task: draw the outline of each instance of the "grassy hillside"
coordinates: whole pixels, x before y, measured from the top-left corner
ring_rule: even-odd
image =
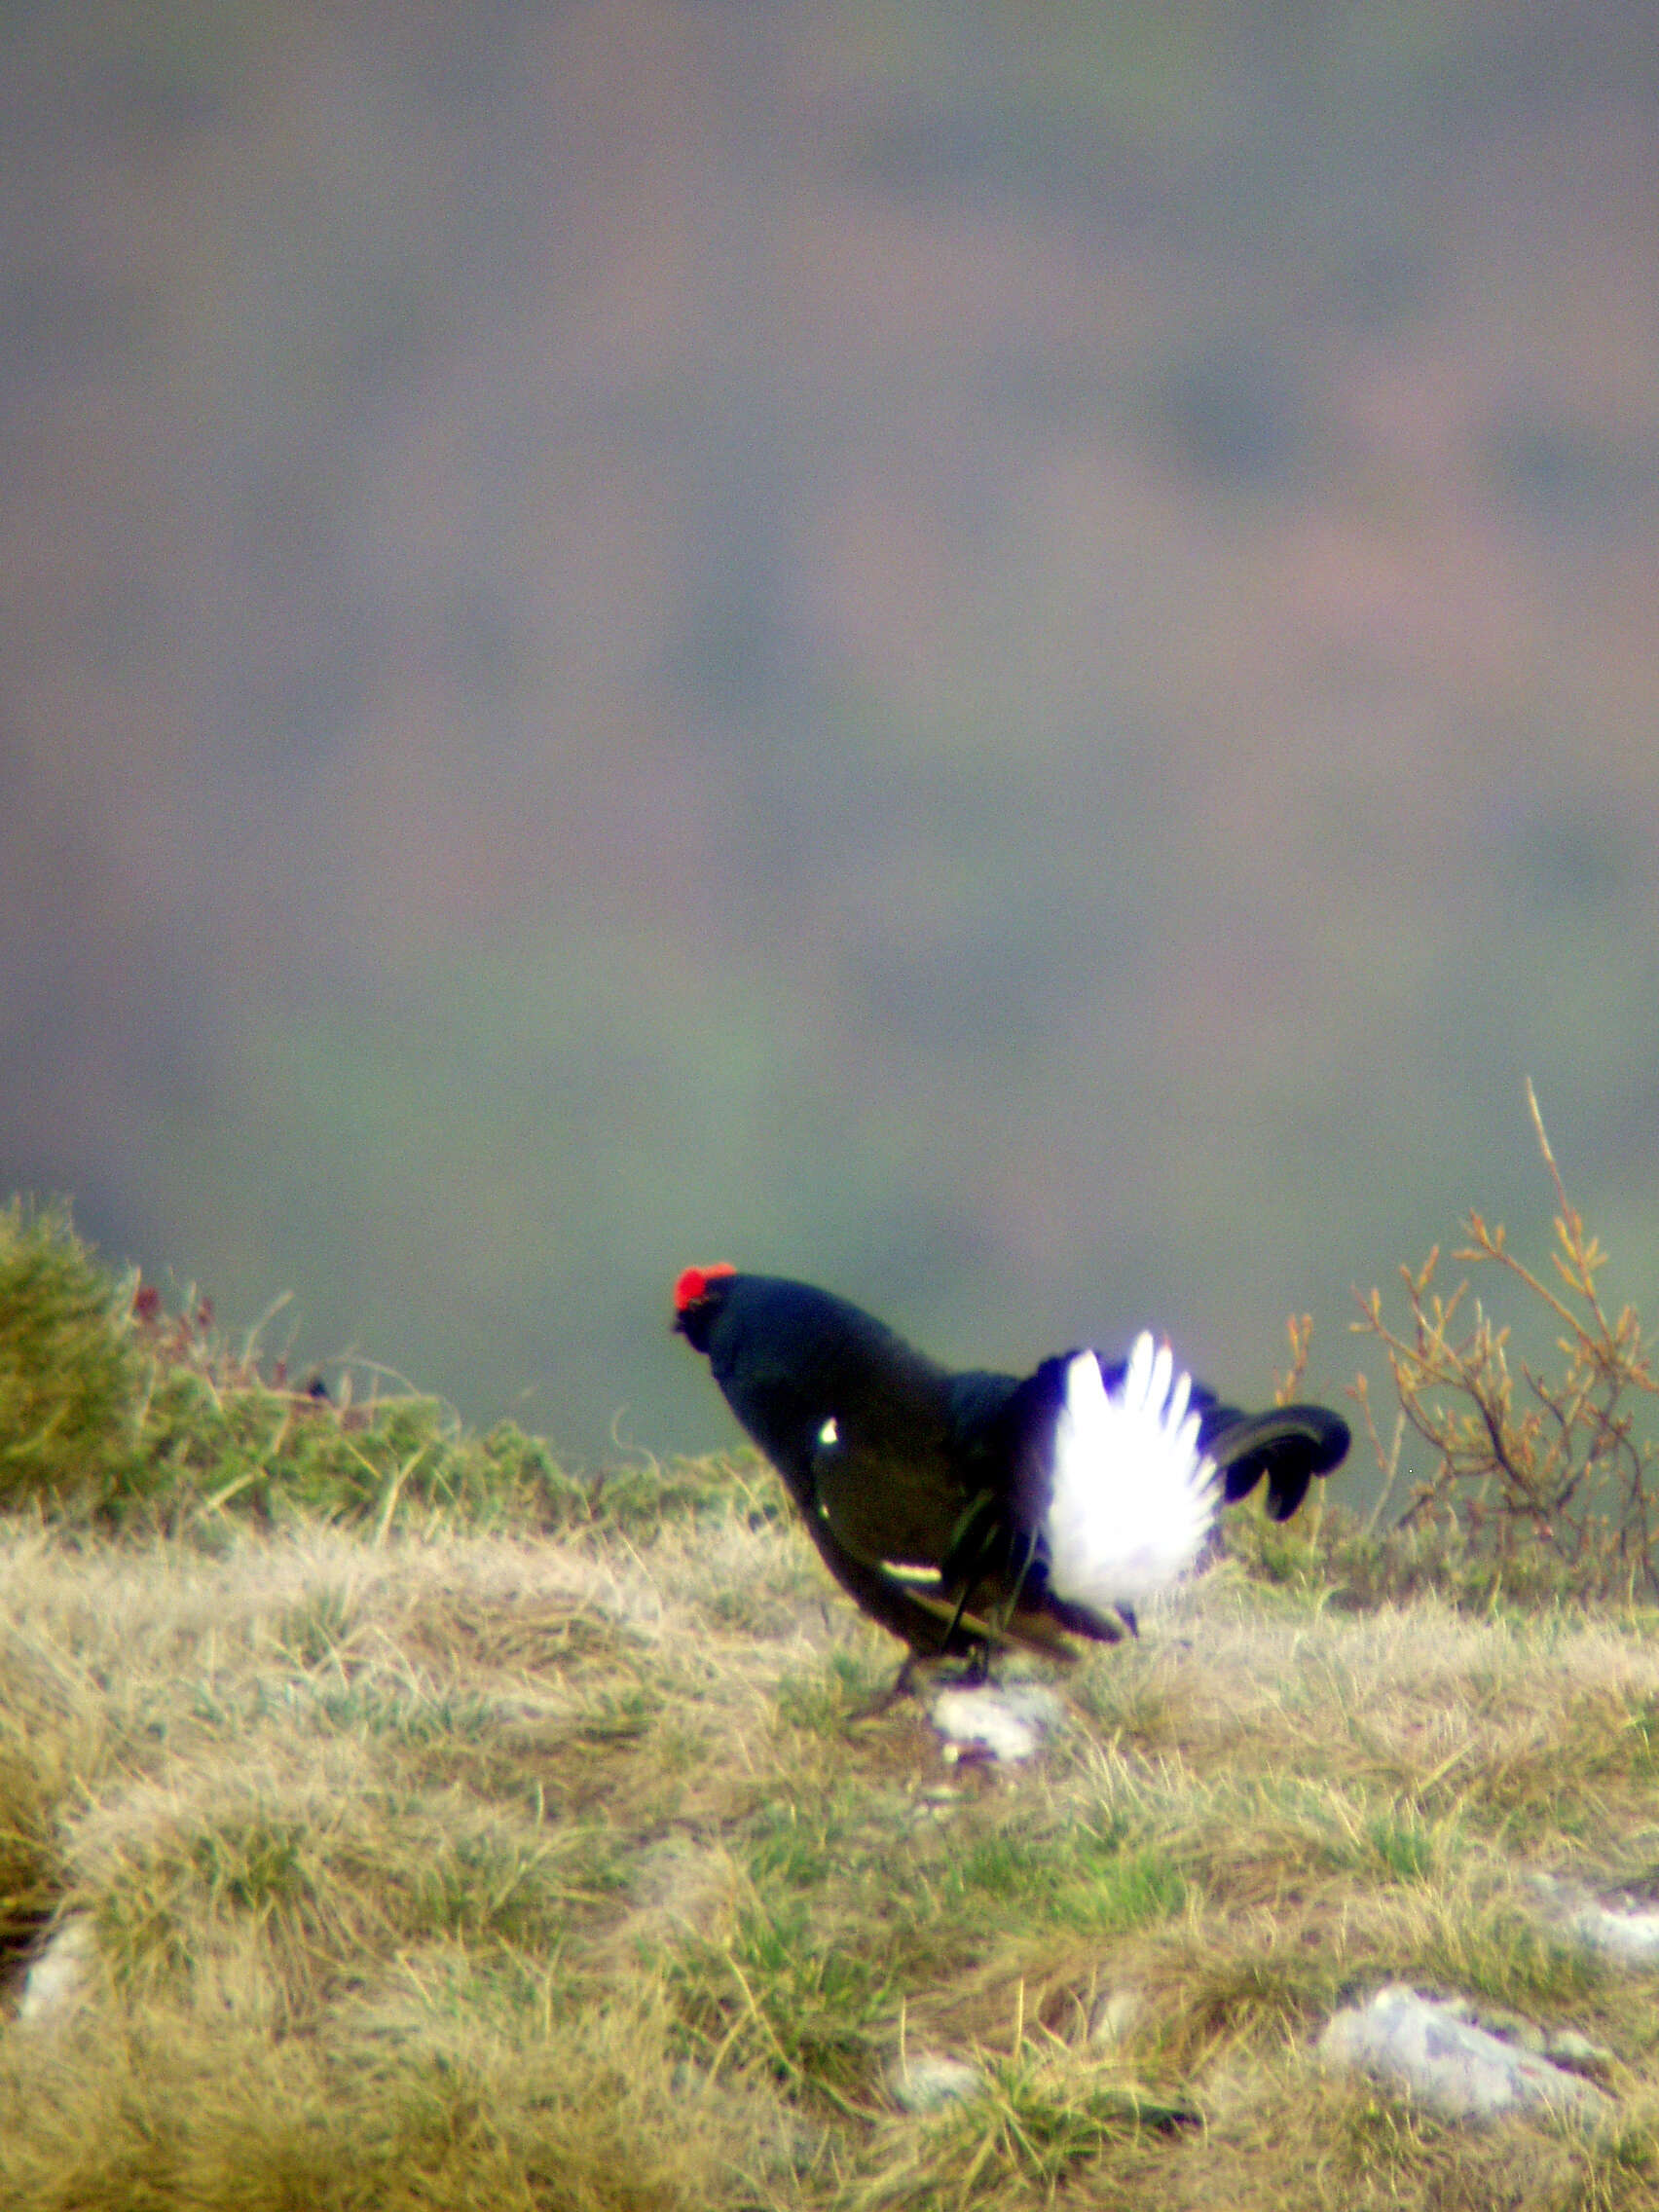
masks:
[[[1064,1716],[1042,1755],[1020,1766],[948,1760],[923,1702],[871,1712],[897,1654],[831,1588],[765,1469],[744,1456],[571,1480],[528,1438],[467,1438],[421,1401],[345,1406],[301,1395],[92,1265],[56,1225],[12,1216],[0,1251],[0,1463],[14,1510],[0,1529],[0,2201],[22,2212],[173,2209],[1000,2205],[1639,2206],[1659,2187],[1659,2055],[1650,1978],[1604,1966],[1541,1918],[1532,1877],[1544,1871],[1601,1890],[1659,1887],[1659,1614],[1635,1603],[1519,1602],[1419,1551],[1409,1603],[1374,1598],[1405,1555],[1312,1523],[1285,1538],[1235,1515],[1227,1558],[1131,1643],[1051,1675]],[[1338,2003],[1396,1978],[1468,2001],[1512,2032],[1571,2030],[1618,2118],[1598,2132],[1526,2119],[1467,2130],[1317,2066],[1312,2041]],[[975,2068],[977,2093],[915,2116],[895,2091],[941,2058]],[[106,1440],[101,1457],[69,1435],[68,1406]],[[46,1474],[84,1462],[96,1476],[79,1491]],[[59,1393],[27,1392],[45,1351]]]
[[[77,2002],[0,2029],[0,2199],[20,2208],[1041,2204],[1060,2186],[1088,2202],[1191,2205],[1650,2204],[1659,2144],[1659,2068],[1649,1981],[1606,1971],[1540,1927],[1528,1877],[1542,1868],[1607,1885],[1652,1877],[1659,1673],[1650,1617],[1461,1616],[1432,1598],[1358,1615],[1224,1567],[1133,1647],[1092,1655],[1064,1679],[1065,1725],[1040,1761],[1010,1769],[947,1763],[921,1705],[865,1717],[894,1652],[836,1597],[750,1465],[705,1467],[722,1507],[578,1536],[411,1534],[385,1542],[305,1519],[278,1535],[240,1528],[212,1555],[176,1536],[110,1541],[14,1523],[0,1547],[6,1651],[0,1799],[10,1945],[70,1927]],[[1311,2039],[1341,1997],[1401,1977],[1594,2044],[1622,2119],[1600,2138],[1522,2120],[1471,2134],[1317,2068]],[[897,2067],[940,2055],[977,2066],[983,2092],[932,2118],[905,2117],[891,2092]]]

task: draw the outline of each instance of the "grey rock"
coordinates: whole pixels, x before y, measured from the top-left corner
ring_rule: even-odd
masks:
[[[1611,2068],[1614,2053],[1573,2030],[1559,2030],[1545,2033],[1541,2046],[1543,2055],[1556,2064],[1581,2074],[1604,2074]]]
[[[1356,2070],[1412,2094],[1441,2118],[1481,2120],[1514,2110],[1538,2106],[1592,2121],[1611,2113],[1610,2101],[1584,2079],[1468,2021],[1455,2007],[1425,1998],[1404,1985],[1389,1985],[1376,1992],[1365,2005],[1342,2010],[1328,2022],[1318,2041],[1318,2055],[1328,2065]]]
[[[1461,2003],[1446,2005],[1456,2017],[1484,2030],[1503,2042],[1578,2073],[1606,2073],[1613,2061],[1612,2051],[1570,2029],[1547,2029],[1511,2010],[1487,2004]]]
[[[1586,1891],[1547,1875],[1532,1875],[1530,1885],[1544,1909],[1545,1917],[1558,1931],[1620,1964],[1633,1968],[1659,1967],[1659,1911],[1624,1896],[1605,1903]]]

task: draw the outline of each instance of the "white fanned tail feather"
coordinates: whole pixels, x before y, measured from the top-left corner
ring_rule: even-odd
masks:
[[[1051,1500],[1044,1523],[1051,1587],[1061,1598],[1093,1608],[1139,1604],[1192,1567],[1211,1529],[1220,1501],[1215,1466],[1198,1446],[1198,1414],[1189,1410],[1190,1377],[1174,1373],[1171,1351],[1143,1331],[1133,1346],[1126,1372],[1118,1387],[1108,1394],[1093,1351],[1079,1352],[1067,1365],[1065,1397],[1054,1434]]]

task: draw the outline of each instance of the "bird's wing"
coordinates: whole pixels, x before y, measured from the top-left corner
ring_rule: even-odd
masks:
[[[952,1466],[943,1434],[909,1423],[905,1434],[894,1423],[875,1425],[864,1415],[831,1417],[820,1428],[811,1465],[818,1507],[838,1544],[870,1565],[940,1568],[948,1554],[968,1500]]]
[[[1007,1496],[988,1490],[970,1494],[958,1457],[945,1435],[886,1422],[872,1438],[868,1406],[857,1418],[825,1419],[812,1458],[818,1511],[812,1516],[814,1540],[830,1570],[867,1612],[921,1652],[960,1652],[978,1646],[1018,1643],[1063,1661],[1076,1655],[1065,1625],[1040,1603],[1022,1604],[1018,1593],[998,1589],[994,1570],[1006,1557]],[[1118,1632],[1088,1623],[1087,1633],[1111,1636]]]
[[[808,1526],[818,1549],[833,1576],[867,1614],[921,1654],[962,1654],[986,1645],[1021,1644],[1061,1662],[1075,1658],[1076,1651],[1061,1621],[1045,1611],[1025,1606],[978,1608],[961,1604],[961,1594],[940,1581],[931,1584],[904,1574],[902,1568],[866,1561],[838,1542],[830,1520],[820,1515]]]

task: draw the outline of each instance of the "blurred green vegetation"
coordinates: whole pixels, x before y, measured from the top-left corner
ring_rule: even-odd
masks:
[[[567,1470],[542,1441],[501,1421],[481,1435],[467,1430],[442,1400],[383,1386],[383,1371],[344,1369],[331,1392],[318,1377],[299,1383],[250,1337],[238,1346],[216,1327],[210,1304],[194,1292],[176,1313],[134,1271],[113,1275],[75,1234],[64,1207],[35,1208],[16,1198],[0,1216],[0,1505],[121,1529],[189,1533],[210,1545],[232,1512],[267,1525],[319,1520],[383,1537],[394,1527],[626,1530],[711,1511],[728,1514],[744,1488],[720,1462],[622,1461],[586,1478]],[[750,1510],[756,1523],[782,1516],[782,1495],[768,1480],[754,1487]]]
[[[52,1504],[80,1494],[102,1502],[131,1486],[138,1466],[137,1432],[142,1372],[124,1326],[123,1306],[131,1286],[113,1280],[73,1234],[65,1208],[35,1209],[15,1197],[0,1217],[0,1500],[13,1505],[33,1499]]]

